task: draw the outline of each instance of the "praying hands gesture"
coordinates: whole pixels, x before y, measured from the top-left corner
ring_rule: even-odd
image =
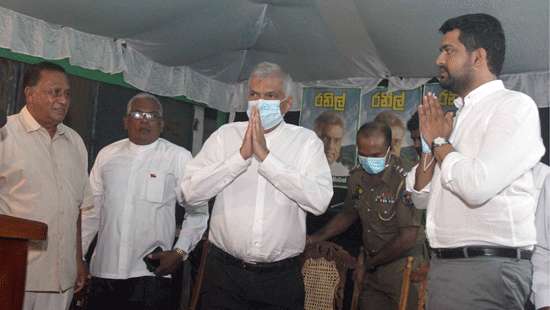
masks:
[[[258,111],[256,107],[252,107],[250,118],[240,151],[241,155],[245,160],[249,158],[254,154],[258,160],[262,161],[266,158],[269,153],[269,151],[266,144],[263,127],[261,125],[261,120]]]
[[[452,133],[453,125],[453,115],[449,112],[444,114],[436,96],[429,92],[427,95],[423,97],[423,103],[418,107],[418,111],[420,124],[420,130],[423,137],[429,146],[431,146],[432,142],[435,138],[440,137],[448,139]]]

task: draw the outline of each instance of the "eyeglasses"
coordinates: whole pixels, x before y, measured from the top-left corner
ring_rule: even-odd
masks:
[[[157,112],[146,112],[136,111],[132,111],[127,115],[133,119],[140,120],[142,119],[147,120],[153,120],[161,118],[160,114]]]

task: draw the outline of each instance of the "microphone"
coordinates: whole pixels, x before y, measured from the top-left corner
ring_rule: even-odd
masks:
[[[6,125],[7,119],[6,115],[4,111],[0,110],[0,128],[4,127],[5,123]]]

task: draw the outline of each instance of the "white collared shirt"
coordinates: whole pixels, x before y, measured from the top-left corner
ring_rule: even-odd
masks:
[[[176,236],[175,209],[176,201],[183,202],[179,185],[184,172],[186,163],[191,159],[191,154],[181,147],[160,138],[148,145],[135,145],[127,139],[121,140],[107,146],[100,151],[90,174],[90,182],[94,198],[94,207],[84,212],[82,220],[83,249],[86,250],[94,236],[98,231],[98,240],[91,263],[91,274],[97,277],[113,279],[124,279],[143,276],[155,276],[146,269],[143,258],[158,246],[165,250],[171,250]],[[178,240],[174,247],[189,253],[200,239],[206,228],[209,210],[205,204],[201,204],[196,208],[186,208],[186,214]]]
[[[413,192],[412,198],[418,208],[427,208],[427,235],[431,246],[435,248],[444,248],[474,245],[490,245],[516,247],[533,246],[536,242],[534,221],[536,189],[533,178],[532,169],[538,162],[545,151],[541,137],[538,109],[532,99],[523,93],[505,89],[501,80],[495,80],[479,86],[463,99],[459,98],[454,102],[459,108],[450,140],[455,150],[447,155],[442,164],[436,166],[431,183],[419,192],[413,189],[416,168],[407,176],[407,189]]]
[[[201,204],[216,196],[216,199],[210,222],[210,241],[218,247],[236,257],[249,262],[272,262],[295,256],[301,253],[305,247],[306,213],[321,214],[326,210],[333,193],[331,175],[321,140],[310,130],[283,122],[272,131],[265,135],[267,146],[270,152],[263,162],[259,162],[254,156],[246,160],[241,157],[240,150],[248,122],[226,124],[216,131],[205,143],[199,154],[188,164],[182,185],[186,200],[190,205]]]
[[[64,291],[74,286],[77,274],[76,258],[77,221],[81,208],[89,207],[92,203],[88,180],[87,165],[87,152],[81,137],[72,129],[62,124],[58,125],[55,135],[51,137],[47,130],[38,123],[25,106],[19,113],[8,117],[7,123],[0,131],[0,214],[8,215],[42,222],[48,225],[46,241],[29,241],[25,287],[25,291],[52,292]]]

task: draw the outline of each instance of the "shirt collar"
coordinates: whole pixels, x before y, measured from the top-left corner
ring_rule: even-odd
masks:
[[[27,106],[26,105],[21,109],[20,114],[20,119],[24,127],[27,132],[31,132],[39,130],[43,128],[36,120],[28,110]],[[63,124],[59,124],[56,128],[56,134],[57,134],[61,135],[65,133],[65,127]]]
[[[160,138],[158,138],[158,139],[151,143],[146,145],[139,145],[132,142],[128,139],[128,149],[131,151],[141,152],[149,150],[153,148],[157,145]]]
[[[470,105],[474,105],[482,99],[488,95],[492,93],[505,88],[503,82],[500,80],[493,80],[479,86],[463,98],[459,98],[455,99],[454,104],[458,109],[460,109],[467,104]]]

